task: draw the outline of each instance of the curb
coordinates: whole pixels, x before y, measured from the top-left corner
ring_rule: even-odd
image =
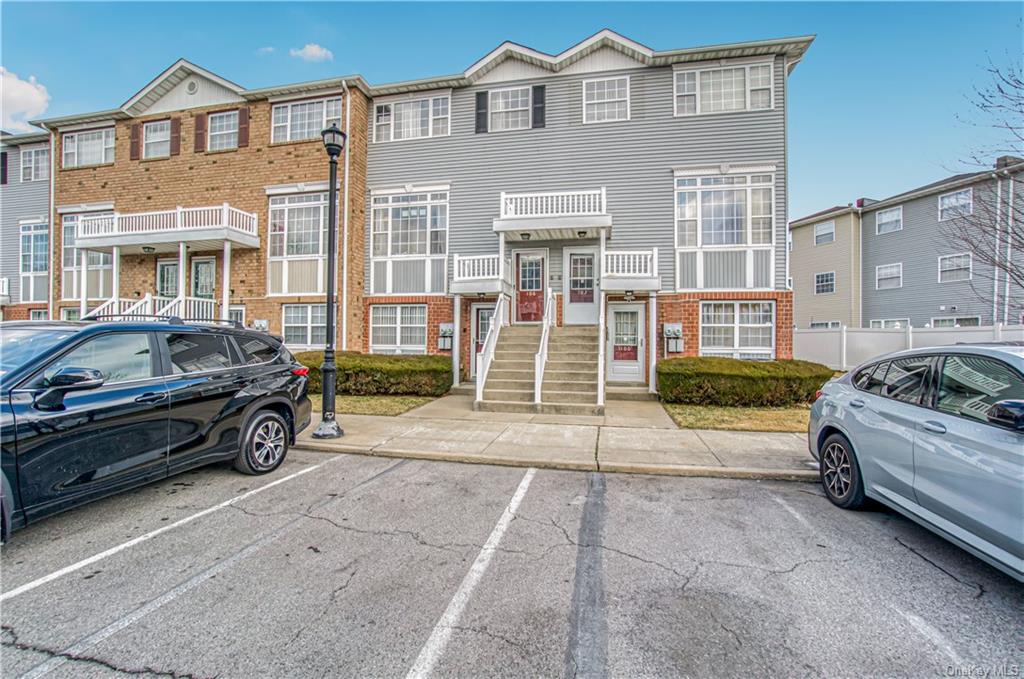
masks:
[[[392,450],[385,447],[372,449],[363,446],[343,444],[327,444],[310,441],[301,441],[295,445],[294,449],[321,453],[352,454],[381,457],[391,457],[460,463],[576,471],[597,471],[615,473],[756,480],[774,480],[800,482],[818,482],[819,472],[812,470],[797,470],[685,465],[666,465],[635,463],[583,463],[578,461],[553,459],[535,460],[477,454],[473,455],[434,451],[412,452],[408,450]]]

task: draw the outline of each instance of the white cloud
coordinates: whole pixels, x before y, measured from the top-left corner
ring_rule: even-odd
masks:
[[[256,50],[257,55],[268,55],[274,52],[275,48],[271,46],[264,46],[266,47],[261,47]]]
[[[47,110],[50,100],[50,96],[45,86],[37,82],[35,76],[29,76],[28,80],[23,80],[16,75],[0,65],[0,92],[2,92],[2,116],[0,116],[0,127],[9,132],[24,132],[39,131],[28,124],[28,120],[39,116]]]
[[[315,43],[308,43],[302,49],[292,48],[289,51],[290,56],[311,62],[333,61],[334,55],[330,50]]]

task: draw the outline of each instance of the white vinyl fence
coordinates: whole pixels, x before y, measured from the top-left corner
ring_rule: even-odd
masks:
[[[1000,324],[995,326],[885,329],[844,327],[829,329],[793,329],[794,358],[820,363],[835,369],[846,370],[882,354],[906,349],[953,345],[959,343],[1002,341],[1024,341],[1024,325],[1005,326]]]

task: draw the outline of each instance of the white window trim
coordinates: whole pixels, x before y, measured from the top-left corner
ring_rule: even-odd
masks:
[[[875,219],[876,235],[885,235],[903,230],[903,205],[877,211],[875,215]],[[887,212],[898,212],[899,214],[899,227],[890,231],[882,232],[879,229],[879,216]]]
[[[813,282],[815,295],[826,295],[835,294],[836,290],[836,271],[826,271],[824,272],[818,272],[814,274]],[[817,277],[823,275],[827,275],[832,274],[832,290],[829,292],[818,292],[817,290],[818,286]]]
[[[931,317],[931,325],[933,328],[938,327],[977,327],[981,325],[981,317],[977,315],[970,315],[966,316],[949,316]],[[955,322],[964,319],[973,319],[978,321],[977,326],[935,326],[936,321],[942,321],[951,320]]]
[[[429,329],[430,325],[429,310],[426,304],[371,304],[369,312],[370,340],[370,354],[379,354],[381,349],[388,350],[395,350],[386,352],[395,355],[425,355],[429,353]],[[418,307],[423,309],[424,317],[424,342],[423,346],[405,345],[401,344],[402,318],[401,307]],[[396,311],[396,322],[395,326],[396,336],[396,344],[392,345],[375,343],[374,338],[373,307],[394,307]],[[412,349],[412,351],[402,351],[407,350]]]
[[[154,159],[169,158],[171,154],[171,141],[173,122],[169,119],[160,119],[143,123],[141,134],[142,151],[141,158],[145,160]],[[164,125],[165,123],[167,127],[167,135],[166,139],[160,139],[151,141],[146,139],[147,130],[157,125]],[[150,144],[167,144],[167,154],[151,155],[148,154],[148,148]]]
[[[327,236],[326,229],[322,228],[318,232],[320,236],[320,255],[287,255],[287,239],[288,233],[287,214],[285,218],[284,243],[284,254],[277,256],[271,254],[271,217],[273,210],[308,207],[315,205],[311,203],[291,205],[272,205],[272,198],[278,196],[272,196],[268,198],[267,227],[267,241],[266,248],[267,258],[266,281],[266,297],[326,296],[326,289],[324,285],[327,260]],[[307,261],[318,259],[317,279],[318,283],[318,292],[295,292],[288,290],[277,293],[272,292],[270,263],[276,261],[282,261],[282,276],[281,287],[285,289],[288,278],[289,261]],[[323,208],[322,218],[328,222],[329,192],[312,191],[302,193],[325,193],[326,198],[321,202],[314,204]],[[286,195],[302,195],[297,192]]]
[[[629,121],[631,120],[631,79],[629,75],[622,75],[609,77],[584,79],[581,84],[581,91],[583,120],[583,124],[599,124]],[[626,82],[626,117],[617,119],[596,121],[587,119],[587,103],[607,103],[621,100],[615,99],[602,102],[588,102],[586,98],[586,87],[588,83],[615,81],[624,79]]]
[[[818,247],[836,243],[836,232],[834,219],[829,221],[821,222],[814,225],[812,234],[813,246]],[[818,226],[825,226],[827,225],[831,225],[832,240],[820,243],[817,242],[818,230]]]
[[[241,311],[241,324],[245,327],[246,317],[246,306],[243,304],[229,304],[229,319],[230,317],[230,311]]]
[[[367,274],[370,293],[373,297],[443,296],[447,295],[448,281],[447,263],[450,244],[451,218],[451,200],[449,184],[437,185],[411,186],[400,188],[382,188],[371,191],[371,201],[369,213],[369,237],[366,249],[370,256],[370,269]],[[392,234],[389,215],[387,255],[375,255],[373,251],[374,223],[374,212],[377,208],[390,210],[393,204],[388,203],[386,207],[374,204],[373,199],[411,194],[430,194],[433,193],[448,193],[448,199],[443,202],[447,207],[447,216],[445,226],[445,252],[441,254],[429,254],[430,240],[430,213],[429,206],[442,203],[428,198],[426,254],[398,255],[390,255]],[[424,290],[430,290],[432,261],[443,260],[444,272],[444,290],[433,292],[394,292],[393,262],[399,261],[422,260],[426,260],[424,276]],[[386,262],[386,291],[379,291],[374,288],[374,262]]]
[[[937,218],[938,222],[949,221],[958,217],[973,215],[973,187],[968,187],[964,189],[959,189],[941,194],[937,198]],[[942,216],[942,198],[964,192],[968,193],[970,200],[969,204],[970,208],[966,214],[967,215],[958,215],[954,217],[944,218]]]
[[[910,326],[909,318],[887,318],[885,319],[871,319],[869,322],[869,328],[874,329],[896,329],[903,330]],[[884,323],[901,323],[900,328],[885,328]]]
[[[422,96],[410,97],[406,95],[395,97],[378,98],[374,100],[371,115],[372,138],[374,143],[382,143],[414,141],[430,138],[446,137],[451,135],[452,113],[452,104],[450,90],[440,93],[426,94]],[[423,136],[394,139],[395,128],[394,109],[395,104],[414,102],[428,100],[428,133]],[[436,99],[448,99],[448,110],[446,130],[444,134],[434,134],[433,128],[435,119],[433,106]],[[378,139],[377,126],[377,110],[379,106],[392,106],[390,122],[390,139]]]
[[[811,321],[809,324],[809,329],[836,329],[841,327],[841,322],[837,320],[832,320],[828,321]],[[825,327],[815,327],[816,326],[823,326]]]
[[[66,287],[61,285],[61,301],[80,301],[80,296],[69,296],[69,292],[73,295],[80,284],[81,272],[81,250],[78,245],[73,246],[75,251],[74,260],[70,264],[64,261],[65,239],[65,218],[72,215],[76,216],[75,227],[75,239],[77,244],[78,236],[78,231],[82,217],[114,212],[111,204],[111,210],[90,209],[86,211],[73,211],[69,210],[62,213],[61,223],[53,228],[60,228],[61,240],[61,279],[62,283],[65,272],[72,271],[72,286]],[[101,264],[93,265],[88,263],[88,256],[86,266],[87,271],[96,270],[112,270],[112,264]],[[110,297],[111,291],[100,290],[101,296],[87,299],[91,300],[105,300]],[[55,247],[55,243],[51,243],[51,250]],[[102,283],[102,273],[100,277]]]
[[[239,109],[231,109],[212,112],[208,113],[206,124],[207,128],[206,151],[223,151],[234,150],[238,148],[239,119]],[[235,145],[216,149],[212,149],[212,141],[215,134],[219,136],[226,136],[232,134],[232,131],[214,133],[212,130],[212,124],[211,119],[216,116],[226,115],[235,113],[235,128],[233,133],[235,134]]]
[[[971,281],[973,278],[973,258],[972,253],[968,252],[963,252],[937,256],[937,282],[941,284],[960,283]],[[943,260],[955,257],[962,257],[965,256],[968,258],[968,278],[949,281],[943,281],[941,277],[943,272],[942,265]]]
[[[312,307],[319,306],[324,306],[326,311],[326,304],[322,302],[313,302],[309,303],[281,304],[281,336],[283,341],[286,336],[285,313],[286,308],[300,306],[307,307],[306,323],[305,324],[307,343],[299,344],[285,344],[289,349],[317,349],[323,346],[309,343],[312,337],[312,330],[315,326],[312,321]],[[298,324],[289,324],[288,327],[299,327]],[[325,329],[326,327],[326,313],[325,315]]]
[[[512,86],[488,90],[488,133],[494,132],[498,133],[528,130],[532,128],[533,96],[533,87],[529,85]],[[502,113],[510,111],[495,112],[494,107],[494,95],[502,92],[520,90],[527,89],[527,103],[526,108],[527,114],[527,123],[524,127],[496,129],[493,124],[493,117],[495,113]],[[512,110],[521,110],[519,109],[509,109]]]
[[[116,131],[114,126],[103,126],[105,127],[91,128],[64,132],[62,135],[61,152],[62,150],[61,167],[67,169],[72,169],[84,167],[94,167],[103,165],[114,164],[116,157]],[[100,163],[85,164],[79,163],[78,137],[84,133],[94,133],[103,132],[103,159]],[[68,137],[73,137],[75,144],[74,157],[76,162],[72,165],[67,164],[68,153]],[[107,132],[110,132],[110,160],[106,160],[107,142]]]
[[[47,309],[31,309],[29,312],[29,320],[48,320]],[[37,314],[42,314],[41,318],[34,318],[32,317]]]
[[[876,266],[875,287],[876,290],[886,290],[901,289],[903,286],[903,262],[896,262]],[[899,273],[900,285],[893,288],[879,288],[879,270],[884,267],[889,267],[891,266],[897,266],[899,269]]]
[[[698,310],[698,351],[700,356],[724,356],[731,353],[733,357],[738,358],[740,353],[753,354],[762,354],[769,359],[776,359],[776,328],[777,322],[776,305],[773,300],[755,300],[717,300],[701,301]],[[733,340],[734,344],[732,349],[721,347],[705,349],[702,344],[703,332],[703,307],[709,304],[734,304]],[[758,304],[760,303],[770,304],[771,310],[771,336],[772,340],[770,349],[763,347],[739,347],[740,335],[739,328],[744,327],[765,327],[761,325],[745,325],[740,323],[740,304]],[[712,324],[719,328],[719,324]]]
[[[49,224],[42,220],[28,220],[19,222],[18,238],[19,246],[18,270],[19,274],[19,297],[21,303],[41,303],[47,300],[35,300],[26,297],[26,279],[34,286],[33,278],[44,275],[44,285],[49,285],[50,254],[51,250],[49,242],[50,238]],[[34,256],[34,236],[36,232],[36,227],[44,227],[43,233],[47,234],[46,257],[46,267],[41,271],[32,271],[26,272],[22,269],[25,255],[22,238],[24,227],[30,227],[28,232],[33,249]]]
[[[270,118],[270,144],[282,144],[296,142],[307,142],[320,139],[320,135],[303,138],[293,138],[290,112],[290,108],[295,105],[323,102],[323,116],[320,126],[321,130],[327,128],[327,107],[326,102],[337,99],[339,103],[339,113],[343,118],[343,96],[335,94],[327,96],[287,100],[273,105]],[[274,113],[280,108],[288,108],[289,112],[285,126],[286,130],[285,139],[274,140]]]
[[[774,110],[776,101],[774,60],[757,59],[755,60],[739,60],[713,66],[701,66],[697,67],[680,65],[674,66],[672,75],[673,85],[673,117],[682,118],[764,112]],[[745,108],[740,110],[702,113],[700,109],[700,76],[701,72],[731,69],[745,67]],[[767,65],[771,68],[770,87],[770,104],[768,108],[758,109],[750,109],[750,67]],[[679,93],[676,74],[680,72],[695,72],[695,113],[691,114],[680,113],[677,106]]]
[[[27,182],[44,181],[49,179],[50,164],[49,159],[49,147],[44,145],[39,146],[25,147],[20,149],[21,165],[20,170],[21,174],[20,179],[21,183]],[[46,161],[43,165],[45,176],[36,176],[34,170],[35,155],[43,152],[47,156]],[[27,178],[26,164],[31,171],[31,178]],[[27,158],[32,158],[32,162],[26,163]]]

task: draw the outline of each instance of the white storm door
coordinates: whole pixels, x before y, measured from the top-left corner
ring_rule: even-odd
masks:
[[[609,310],[607,333],[607,382],[645,382],[644,371],[644,305],[639,303],[609,304]]]
[[[565,250],[563,266],[564,294],[564,325],[578,324],[597,325],[599,318],[599,306],[600,300],[598,270],[598,248],[574,248]]]

